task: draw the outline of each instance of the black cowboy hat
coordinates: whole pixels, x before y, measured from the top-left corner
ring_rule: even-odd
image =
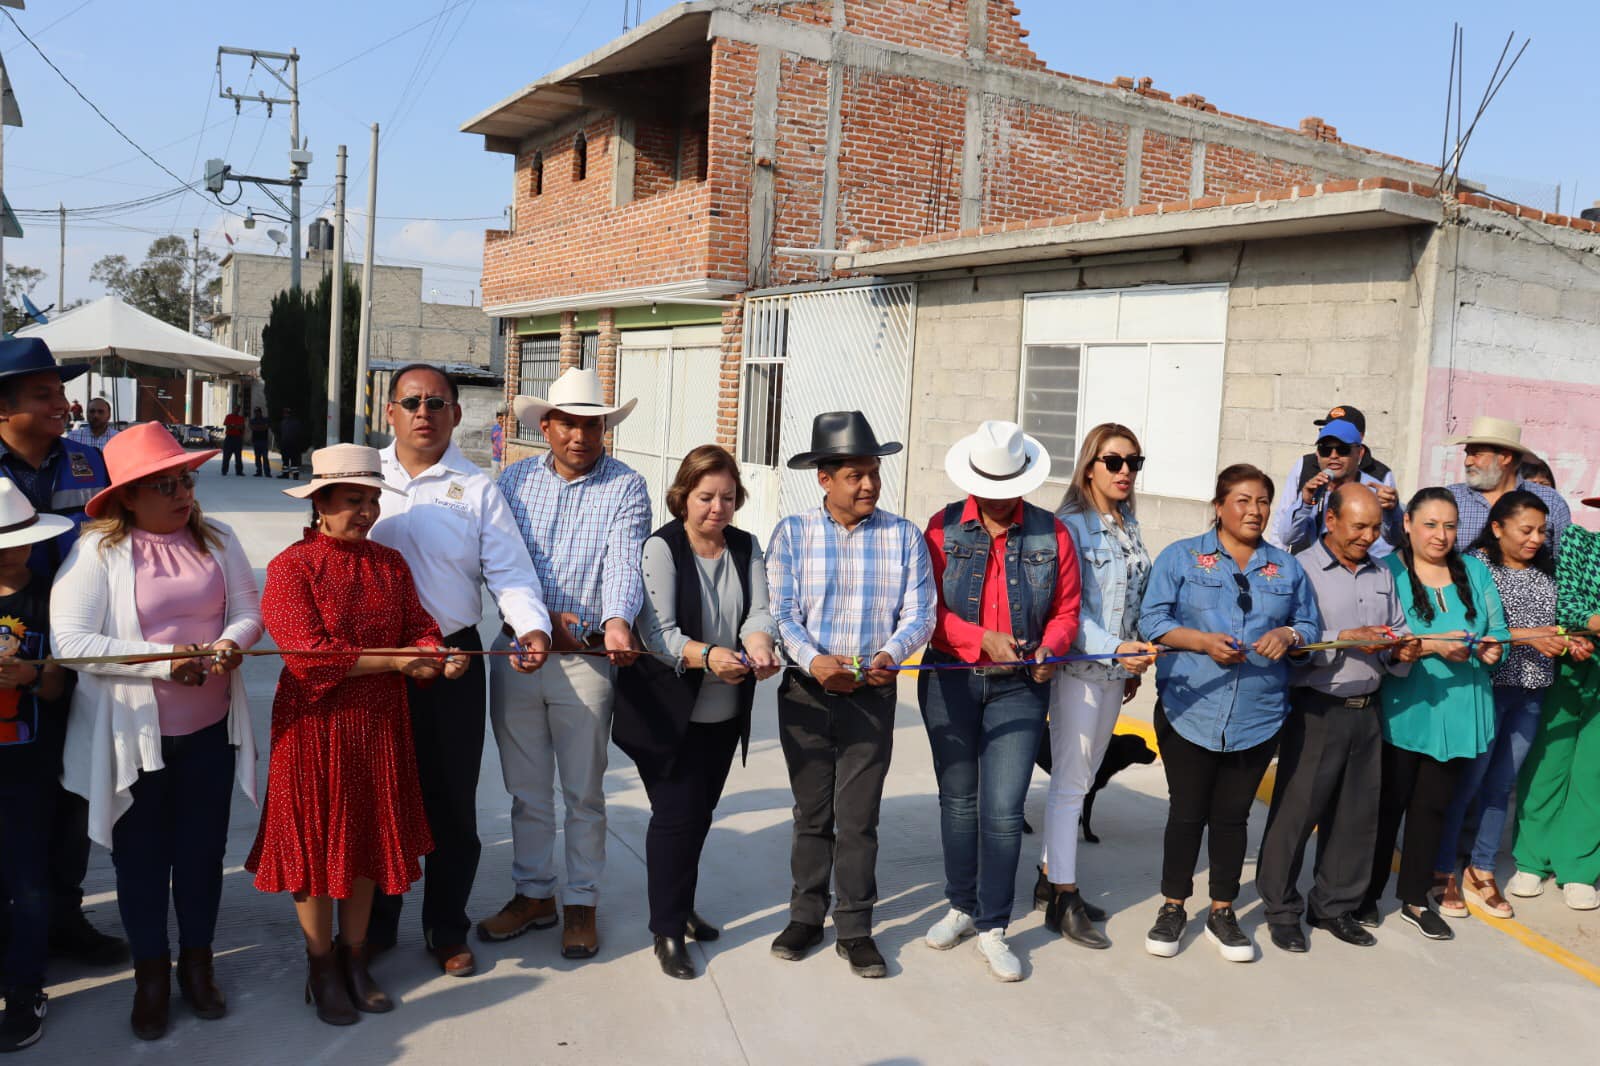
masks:
[[[813,468],[831,460],[842,460],[855,457],[881,457],[895,454],[903,450],[899,442],[880,444],[863,414],[857,411],[823,413],[816,416],[813,422],[811,450],[796,455],[788,460],[787,466],[792,469]]]

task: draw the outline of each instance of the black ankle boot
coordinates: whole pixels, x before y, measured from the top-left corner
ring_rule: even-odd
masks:
[[[1093,925],[1081,895],[1075,890],[1056,890],[1046,912],[1045,925],[1065,938],[1088,948],[1102,949],[1110,947],[1109,938]]]
[[[687,950],[683,936],[667,937],[656,935],[654,939],[654,951],[663,972],[668,976],[680,979],[694,979],[697,975]]]

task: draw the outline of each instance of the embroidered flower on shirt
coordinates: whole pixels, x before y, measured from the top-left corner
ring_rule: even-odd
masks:
[[[1212,571],[1217,567],[1218,561],[1218,557],[1217,553],[1209,553],[1205,554],[1195,553],[1197,566],[1206,571]]]
[[[1263,577],[1270,580],[1277,577],[1280,572],[1278,565],[1274,563],[1269,563],[1262,567],[1260,572]]]

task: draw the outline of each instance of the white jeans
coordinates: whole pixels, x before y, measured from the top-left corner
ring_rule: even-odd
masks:
[[[595,906],[605,859],[605,801],[603,783],[607,765],[613,702],[613,669],[603,657],[551,656],[540,670],[530,675],[516,673],[505,656],[490,660],[490,719],[499,750],[505,787],[512,797],[513,875],[517,894],[537,898],[555,897],[558,880],[553,856],[556,834],[554,791],[558,770],[565,809],[563,830],[566,885],[561,904]],[[492,647],[508,649],[509,641],[501,636]]]
[[[1084,799],[1091,787],[1118,718],[1125,686],[1121,680],[1086,680],[1060,673],[1053,682],[1049,717],[1052,769],[1046,804],[1043,857],[1052,884],[1075,884],[1079,823]]]

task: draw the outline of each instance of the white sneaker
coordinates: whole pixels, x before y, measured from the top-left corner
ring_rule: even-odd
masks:
[[[1506,890],[1509,894],[1523,898],[1533,898],[1541,895],[1544,891],[1544,878],[1535,874],[1518,870],[1507,883]]]
[[[1016,982],[1022,979],[1022,969],[1019,961],[1009,948],[1002,929],[990,929],[978,934],[976,943],[977,953],[986,961],[992,976],[997,980],[1003,982]]]
[[[973,934],[975,930],[971,916],[952,907],[942,918],[931,927],[925,937],[925,941],[930,948],[943,951],[954,947],[963,939]]]
[[[1600,895],[1592,884],[1570,882],[1561,886],[1565,903],[1570,909],[1582,911],[1600,909]]]

